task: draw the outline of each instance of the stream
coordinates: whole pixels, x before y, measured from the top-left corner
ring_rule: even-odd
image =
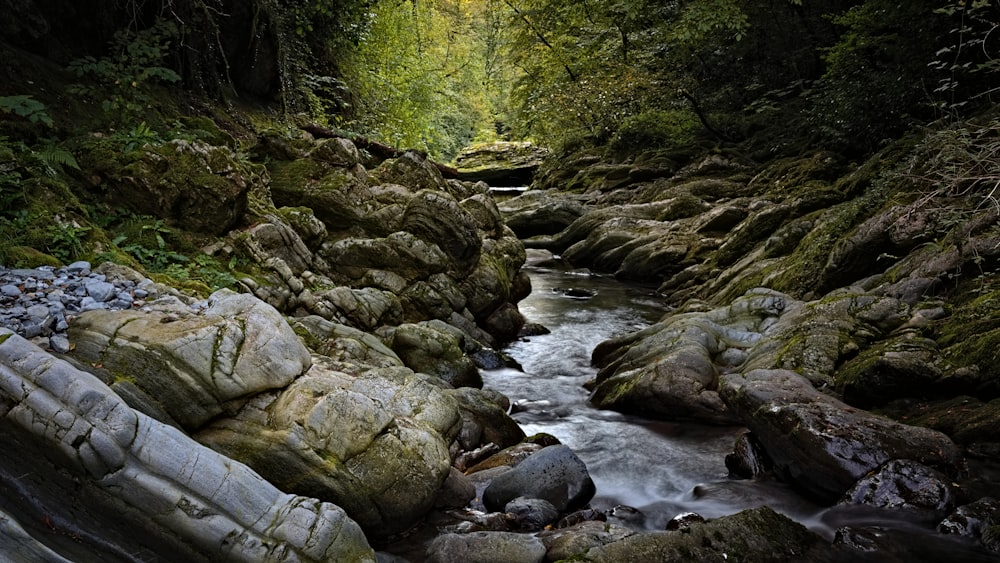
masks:
[[[514,417],[528,434],[549,433],[574,450],[586,464],[598,491],[590,506],[603,511],[622,505],[640,511],[615,510],[615,514],[629,514],[630,525],[662,530],[669,519],[683,512],[696,512],[709,519],[765,504],[831,538],[833,532],[818,521],[822,508],[799,497],[785,485],[773,482],[729,479],[724,460],[745,428],[656,421],[591,407],[584,384],[598,371],[590,363],[591,350],[604,339],[645,327],[657,321],[667,310],[651,288],[636,287],[605,277],[547,267],[547,253],[530,251],[526,270],[532,278],[533,292],[518,306],[529,322],[540,323],[552,332],[512,343],[505,351],[521,364],[523,371],[504,369],[483,372],[485,384],[506,394],[514,406]],[[571,297],[565,292],[587,293],[592,297]]]
[[[542,324],[552,332],[515,341],[505,350],[524,368],[483,371],[485,384],[506,394],[514,406],[513,415],[527,434],[549,433],[574,450],[587,466],[598,491],[590,506],[624,520],[629,527],[662,531],[670,518],[691,511],[710,519],[765,505],[797,521],[831,542],[840,527],[866,528],[881,539],[866,546],[866,561],[882,561],[891,554],[908,561],[998,561],[997,557],[964,538],[935,533],[934,522],[921,521],[901,511],[882,511],[858,505],[823,507],[801,497],[787,485],[766,479],[750,480],[729,478],[724,459],[746,428],[657,421],[592,407],[584,384],[598,372],[590,363],[591,351],[605,339],[654,324],[667,310],[652,288],[630,285],[583,271],[565,271],[555,266],[547,252],[530,250],[526,270],[532,278],[533,292],[518,306],[529,322]],[[566,295],[571,294],[593,294],[589,297]]]

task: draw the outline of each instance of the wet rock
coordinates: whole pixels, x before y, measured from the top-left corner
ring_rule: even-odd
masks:
[[[595,488],[585,464],[565,445],[548,446],[531,455],[508,472],[495,478],[485,490],[483,496],[483,502],[488,509],[495,511],[503,509],[508,502],[518,497],[536,498],[546,500],[561,512],[582,507],[595,495]]]
[[[746,561],[788,562],[819,559],[829,547],[827,543],[801,525],[765,506],[702,523],[694,523],[684,532],[672,531],[636,533],[602,546],[594,547],[575,556],[573,560],[593,562],[647,561],[725,561],[731,558]]]
[[[940,518],[950,511],[955,503],[955,496],[948,477],[941,472],[910,460],[892,460],[860,479],[841,499],[841,504],[861,504],[881,508],[902,509],[914,512],[927,512],[931,518]]]
[[[4,481],[18,488],[17,498],[32,498],[31,502],[17,505],[35,522],[49,517],[55,527],[79,539],[73,547],[81,560],[109,560],[123,553],[144,554],[155,559],[160,554],[195,562],[222,557],[235,561],[298,561],[317,560],[374,561],[374,554],[358,527],[336,506],[310,498],[283,493],[250,469],[198,444],[184,434],[129,408],[121,399],[95,377],[49,355],[9,331],[0,328],[0,401],[4,406],[0,425],[5,437],[0,446],[0,468]],[[68,502],[74,506],[73,512],[63,510]]]
[[[666,530],[671,531],[689,531],[693,524],[703,523],[707,520],[697,513],[691,512],[686,512],[673,517],[666,525]]]
[[[759,440],[771,459],[778,474],[818,498],[830,501],[836,500],[866,474],[892,459],[910,459],[944,468],[953,467],[958,457],[957,447],[943,434],[924,428],[909,426],[849,406],[814,389],[804,377],[788,370],[754,370],[744,374],[725,374],[720,379],[720,396]]]
[[[544,528],[559,518],[559,512],[549,501],[534,498],[518,497],[507,503],[504,508],[504,512],[514,528],[523,532],[535,532]]]
[[[544,545],[539,539],[529,535],[506,532],[496,532],[481,531],[465,534],[446,534],[436,537],[427,550],[427,563],[541,563],[545,556],[546,550]]]
[[[771,469],[772,463],[763,447],[752,433],[747,432],[738,437],[734,447],[734,452],[725,456],[725,464],[731,475],[743,478],[754,478],[765,474]]]
[[[1000,501],[990,497],[985,497],[969,504],[958,507],[941,522],[937,526],[938,531],[945,534],[954,534],[979,539],[990,549],[995,552],[1000,552],[1000,545],[995,538],[987,537],[986,531],[990,526],[995,526],[1000,512]]]
[[[519,196],[503,202],[497,205],[506,223],[520,238],[524,239],[540,235],[553,235],[563,230],[584,214],[586,207],[581,197],[545,190],[530,190]]]

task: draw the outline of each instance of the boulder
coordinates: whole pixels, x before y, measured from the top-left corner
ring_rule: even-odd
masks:
[[[259,171],[245,162],[230,148],[223,146],[213,146],[200,141],[175,139],[159,145],[146,145],[135,151],[111,155],[89,155],[81,160],[95,179],[101,181],[107,198],[116,205],[123,206],[138,214],[149,215],[160,218],[181,229],[215,235],[225,234],[242,219],[248,205],[248,195],[253,184],[262,182]]]
[[[751,291],[728,306],[708,311],[675,314],[641,331],[610,339],[598,345],[592,355],[593,363],[600,368],[590,400],[600,407],[665,418],[693,418],[714,423],[731,423],[736,420],[717,393],[719,373],[731,370],[735,351],[749,350],[756,346],[778,317],[789,312],[797,302],[782,294],[762,289]]]
[[[958,448],[943,434],[929,429],[905,425],[852,407],[816,390],[803,376],[791,371],[757,369],[744,374],[725,374],[720,379],[720,395],[728,406],[756,436],[773,462],[777,474],[822,501],[835,501],[867,473],[894,459],[909,459],[945,469],[953,468],[958,461]]]
[[[439,377],[454,387],[482,387],[483,382],[478,370],[470,358],[463,353],[462,338],[453,333],[435,329],[433,325],[426,324],[402,324],[393,329],[389,345],[407,367],[419,372]]]
[[[336,502],[373,537],[384,537],[409,528],[433,506],[435,496],[449,473],[451,458],[448,447],[459,431],[460,421],[457,403],[425,376],[404,368],[374,368],[355,376],[338,371],[322,357],[315,356],[312,368],[283,391],[259,395],[231,418],[219,419],[194,436],[201,442],[252,467],[270,481],[287,490]]]
[[[78,316],[71,325],[69,335],[76,346],[74,356],[84,362],[98,364],[110,373],[115,382],[130,383],[147,396],[187,430],[193,431],[223,412],[225,403],[246,399],[260,392],[284,387],[309,368],[311,361],[309,353],[285,320],[275,309],[250,295],[221,290],[209,297],[207,309],[197,315],[185,307],[169,311],[89,311]]]
[[[464,450],[472,450],[486,444],[494,444],[502,449],[520,443],[525,437],[524,431],[507,413],[509,405],[508,399],[498,392],[490,389],[478,389],[470,387],[462,387],[449,392],[458,402],[463,423],[458,442]]]
[[[760,507],[702,523],[693,523],[683,531],[673,531],[638,533],[575,555],[571,560],[592,562],[651,561],[702,561],[723,562],[732,559],[742,561],[792,562],[811,560],[827,560],[833,551],[824,540],[801,525],[767,507]]]
[[[445,253],[452,264],[451,273],[458,278],[468,274],[478,261],[482,245],[477,228],[477,222],[473,216],[464,210],[460,204],[446,192],[430,190],[421,190],[410,199],[404,210],[401,225],[401,229],[413,234],[422,240],[435,245]]]
[[[528,142],[493,142],[495,143],[473,145],[464,149],[456,156],[455,161],[459,179],[474,182],[482,181],[494,186],[521,186],[530,184],[535,174],[549,153],[547,149],[536,146]]]
[[[518,497],[536,498],[548,501],[560,512],[580,508],[590,501],[596,491],[585,464],[568,447],[561,445],[553,445],[542,449],[526,458],[509,471],[495,478],[485,490],[483,494],[483,502],[487,509],[494,511],[503,510],[507,503]]]
[[[69,536],[73,560],[114,560],[124,554],[150,561],[182,560],[189,561],[306,561],[325,560],[374,562],[374,555],[359,527],[339,508],[323,501],[284,493],[247,467],[198,444],[184,434],[135,411],[95,377],[49,355],[6,329],[0,331],[0,429],[6,438],[0,442],[0,469],[4,482],[18,489],[11,505],[25,521],[47,522],[51,532],[41,537]]]
[[[465,534],[448,533],[439,536],[432,541],[427,550],[427,563],[542,563],[547,549],[541,541],[531,535],[497,531],[479,531]]]
[[[875,471],[864,476],[841,498],[840,504],[861,504],[879,508],[900,509],[925,514],[929,519],[936,520],[948,513],[955,505],[955,494],[950,484],[951,480],[941,472],[910,460],[895,459],[884,464]]]

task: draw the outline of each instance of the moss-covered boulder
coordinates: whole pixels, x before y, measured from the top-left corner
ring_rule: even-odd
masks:
[[[137,213],[161,218],[180,229],[216,235],[224,234],[243,219],[248,206],[248,195],[253,184],[264,182],[261,170],[243,160],[231,149],[225,146],[213,146],[200,141],[187,141],[178,139],[158,145],[148,144],[135,151],[122,153],[110,148],[96,147],[82,160],[85,169],[102,188],[108,201],[121,205]]]
[[[259,395],[233,417],[216,421],[194,436],[202,443],[248,465],[278,487],[337,503],[375,539],[408,529],[433,506],[434,497],[450,471],[449,445],[459,432],[461,422],[456,402],[425,376],[404,368],[377,368],[356,376],[340,372],[317,355],[310,371],[282,391]]]

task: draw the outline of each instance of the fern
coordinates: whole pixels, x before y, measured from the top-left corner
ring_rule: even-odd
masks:
[[[29,95],[16,95],[0,97],[0,111],[7,113],[12,113],[19,116],[27,118],[31,123],[41,123],[50,127],[54,125],[53,121],[47,112],[46,106],[42,103],[34,99]]]
[[[80,170],[79,165],[72,153],[66,150],[51,144],[42,146],[39,150],[33,150],[33,156],[45,166],[45,172],[50,176],[54,176],[58,173],[63,172],[63,167],[68,167],[75,170]]]

